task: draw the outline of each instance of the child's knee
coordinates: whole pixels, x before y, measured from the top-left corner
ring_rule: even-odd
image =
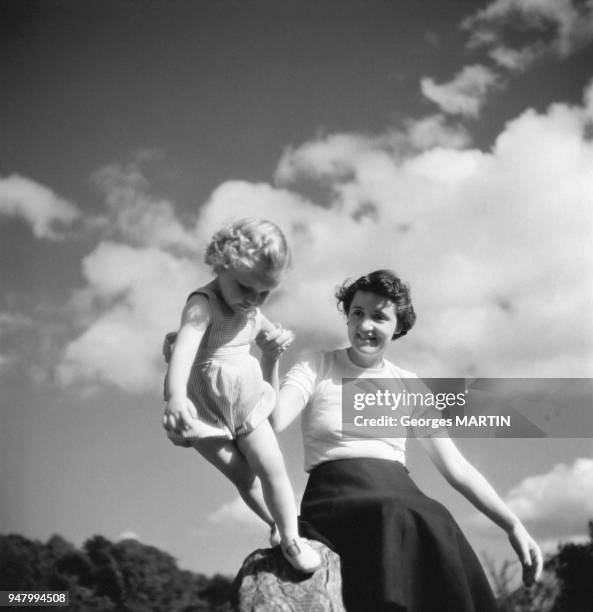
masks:
[[[288,474],[282,465],[272,465],[270,466],[266,466],[258,475],[262,482],[276,488],[285,485],[288,481]]]
[[[240,492],[248,492],[258,485],[257,475],[246,465],[244,466],[237,466],[236,469],[232,469],[230,474],[227,475],[231,481]]]
[[[249,494],[256,490],[258,490],[261,486],[258,479],[254,473],[237,476],[233,481],[233,483],[237,489],[241,494]]]

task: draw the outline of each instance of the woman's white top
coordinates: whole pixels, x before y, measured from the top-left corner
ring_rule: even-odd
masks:
[[[398,461],[405,465],[406,427],[397,427],[392,430],[398,437],[373,437],[368,428],[360,428],[360,435],[349,426],[348,433],[343,432],[342,413],[342,378],[364,378],[393,379],[389,386],[392,391],[400,386],[402,391],[406,390],[405,379],[419,379],[415,374],[403,369],[384,359],[379,368],[363,368],[352,363],[345,349],[307,354],[288,371],[282,383],[282,387],[290,385],[299,390],[305,403],[301,421],[304,449],[305,471],[309,471],[322,462],[340,459],[363,457]],[[432,406],[418,409],[401,408],[398,415],[406,414],[413,417],[440,416],[440,412]]]

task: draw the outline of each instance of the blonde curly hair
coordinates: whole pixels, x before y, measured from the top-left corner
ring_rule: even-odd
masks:
[[[226,224],[214,234],[206,250],[205,263],[212,266],[215,273],[228,269],[255,272],[259,276],[265,277],[274,276],[284,271],[290,263],[290,253],[286,239],[283,233],[277,225],[270,221],[256,218],[244,218]]]

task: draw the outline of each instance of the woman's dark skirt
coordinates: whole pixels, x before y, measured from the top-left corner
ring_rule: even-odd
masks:
[[[409,477],[408,471],[400,462],[377,459],[356,458],[332,461],[319,465],[311,472],[301,505],[301,531],[303,536],[323,541],[341,557],[344,603],[349,612],[399,611],[416,612],[494,612],[497,608],[490,586],[478,559],[450,513],[439,503],[423,494]]]

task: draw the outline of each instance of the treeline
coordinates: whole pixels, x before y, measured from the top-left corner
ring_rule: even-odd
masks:
[[[567,543],[560,545],[556,553],[548,556],[544,565],[544,572],[542,580],[528,589],[521,588],[509,593],[508,586],[509,564],[499,569],[498,575],[493,576],[498,591],[501,612],[593,612],[593,520],[588,523],[589,541],[581,544]],[[516,571],[516,565],[512,568]]]
[[[178,568],[174,558],[154,547],[132,540],[112,542],[101,536],[90,538],[80,550],[56,534],[44,544],[16,535],[0,536],[0,590],[49,590],[70,591],[70,612],[221,612],[226,610],[232,587],[232,579],[219,575],[208,577]],[[589,541],[581,544],[567,543],[560,546],[555,554],[548,556],[542,581],[530,588],[510,591],[511,575],[517,570],[516,565],[506,564],[490,572],[499,598],[501,612],[593,612],[593,524],[589,523]],[[37,607],[49,611],[60,609],[53,607]]]
[[[69,611],[126,612],[211,612],[222,609],[230,594],[231,579],[220,575],[209,577],[179,569],[174,558],[156,548],[131,539],[114,543],[99,535],[86,541],[80,550],[56,534],[44,544],[18,535],[0,536],[0,590],[51,590],[70,591]],[[37,610],[58,610],[56,607],[36,607]]]

